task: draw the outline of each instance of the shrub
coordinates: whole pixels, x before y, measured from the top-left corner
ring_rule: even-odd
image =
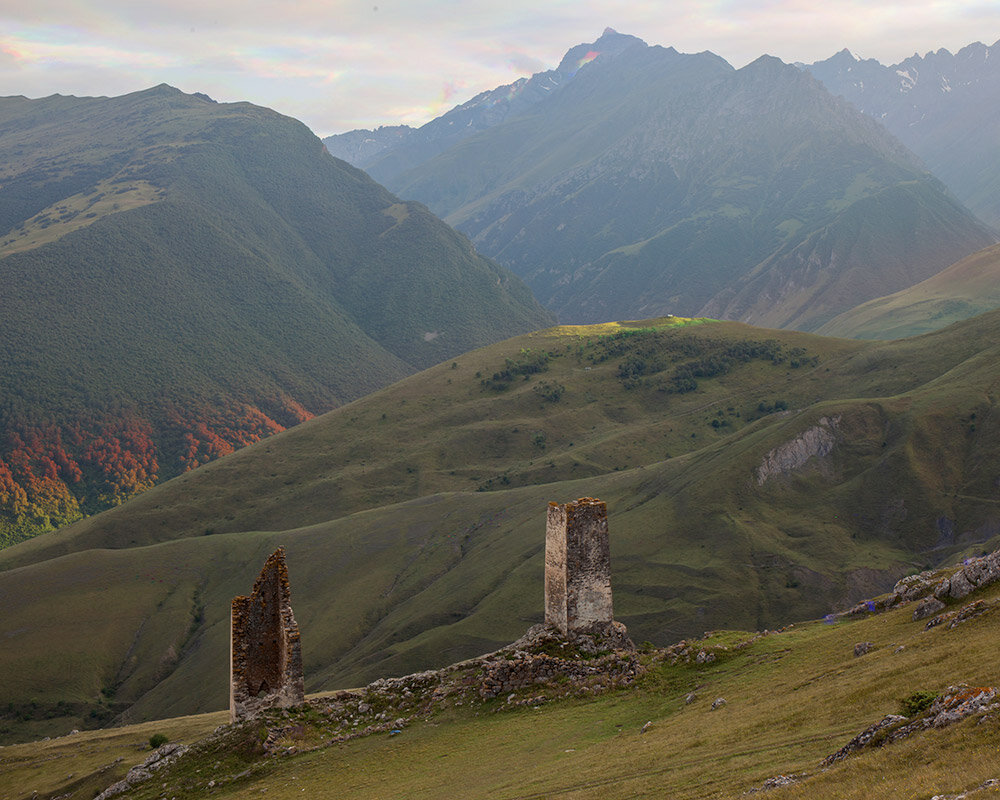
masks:
[[[151,749],[156,749],[169,741],[167,736],[162,733],[156,733],[150,737],[149,744]]]
[[[920,690],[900,700],[900,713],[905,716],[912,717],[920,714],[927,710],[938,697],[938,693],[928,690]]]
[[[543,382],[533,387],[533,391],[540,396],[543,400],[551,402],[558,402],[566,389],[563,385],[556,383]]]

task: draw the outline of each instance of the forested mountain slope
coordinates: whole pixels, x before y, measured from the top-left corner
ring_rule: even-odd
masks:
[[[364,174],[327,154],[318,139],[297,121],[249,104],[223,104],[163,86],[117,98],[0,98],[0,418],[0,542],[10,542],[112,505],[162,480],[385,385],[413,371],[480,345],[546,324],[550,319],[513,274],[476,254],[469,242],[416,203],[403,203]]]

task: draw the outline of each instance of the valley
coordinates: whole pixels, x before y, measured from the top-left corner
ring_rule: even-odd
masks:
[[[350,797],[572,797],[985,798],[1000,793],[1000,679],[995,656],[1000,629],[1000,241],[995,124],[997,43],[917,54],[890,67],[845,51],[809,65],[756,56],[737,68],[712,51],[683,52],[610,29],[567,50],[553,69],[502,42],[489,48],[518,77],[445,110],[459,87],[449,82],[421,119],[408,106],[382,126],[320,138],[296,118],[247,102],[221,102],[165,84],[112,97],[0,97],[0,689],[0,795],[16,800]],[[357,77],[340,68],[318,78],[332,94]],[[597,609],[600,625],[577,636],[570,623]],[[591,515],[571,535],[567,502]],[[354,32],[323,47],[346,53]]]
[[[34,696],[37,712],[8,730],[20,738],[125,713],[134,720],[211,710],[223,705],[228,603],[279,543],[287,550],[299,623],[312,631],[303,651],[307,691],[351,685],[448,663],[494,649],[539,620],[541,511],[549,501],[596,495],[609,505],[617,615],[637,639],[665,645],[706,629],[733,627],[754,630],[817,616],[883,590],[908,571],[996,547],[999,535],[995,353],[1000,316],[995,312],[921,338],[871,343],[755,329],[737,323],[679,318],[548,329],[469,353],[149,490],[129,503],[0,553],[0,592],[7,610],[1,629],[16,646],[0,654],[4,703]],[[60,661],[49,660],[49,643],[60,630]],[[120,609],[98,623],[90,608]]]

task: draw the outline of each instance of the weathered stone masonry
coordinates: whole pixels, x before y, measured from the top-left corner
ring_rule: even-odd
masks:
[[[283,548],[279,548],[268,559],[255,583],[250,596],[236,596],[232,602],[230,708],[232,722],[247,717],[265,708],[294,706],[303,703],[305,699],[299,630],[290,605],[290,590]]]
[[[607,628],[613,624],[612,595],[610,577],[610,553],[606,504],[598,499],[586,497],[566,504],[550,503],[548,507],[545,558],[545,622],[565,634],[588,632]]]

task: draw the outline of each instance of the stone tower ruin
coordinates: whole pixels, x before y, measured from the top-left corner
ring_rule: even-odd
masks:
[[[610,628],[613,623],[612,595],[610,577],[610,553],[606,505],[602,500],[586,497],[566,504],[550,503],[548,507],[545,555],[545,623],[556,628],[564,634],[594,632]]]
[[[268,559],[254,585],[250,596],[236,596],[232,602],[230,681],[230,713],[233,722],[253,715],[262,709],[274,707],[285,708],[303,703],[305,698],[299,629],[290,605],[290,589],[283,548],[279,547]]]

